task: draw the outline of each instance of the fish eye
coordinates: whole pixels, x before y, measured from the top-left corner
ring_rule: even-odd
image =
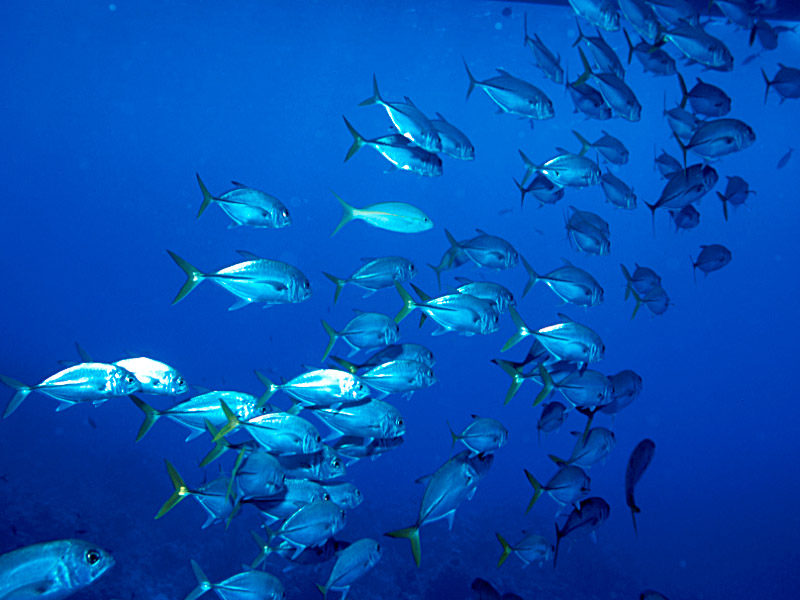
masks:
[[[341,463],[339,459],[337,458],[336,457],[331,463],[333,467],[337,469],[341,467]]]
[[[376,550],[380,552],[381,551],[381,547],[379,543],[377,544],[376,545]]]
[[[91,549],[85,552],[85,561],[90,565],[94,565],[101,560],[101,554],[97,550]]]
[[[131,375],[129,375],[125,377],[127,383],[132,383],[135,381],[135,377]]]
[[[414,264],[410,264],[409,267],[409,271],[414,272],[416,269]]]
[[[322,500],[327,501],[331,501],[331,497],[329,493],[325,492],[322,496]]]
[[[308,281],[304,281],[303,283],[303,287],[304,289],[308,289],[310,286],[309,282]]]
[[[283,209],[281,213],[284,218],[288,218],[289,214],[288,210],[287,209]]]
[[[317,442],[321,442],[321,437],[318,433],[315,437],[315,441]]]
[[[354,494],[356,497],[360,497],[361,495],[361,494],[360,490],[356,489],[355,490]]]
[[[181,386],[185,384],[185,380],[182,377],[178,377],[176,381],[177,384]]]
[[[398,418],[397,421],[397,425],[400,426],[404,426],[404,422],[402,418]]]

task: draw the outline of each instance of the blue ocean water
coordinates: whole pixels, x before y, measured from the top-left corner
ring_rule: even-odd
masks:
[[[655,238],[644,202],[656,200],[664,184],[653,167],[654,151],[681,155],[661,111],[681,99],[676,79],[646,76],[634,59],[625,77],[644,107],[641,122],[583,120],[561,88],[541,77],[523,43],[522,16],[569,68],[570,81],[580,72],[574,19],[568,8],[489,2],[121,2],[4,2],[0,96],[3,188],[0,265],[3,278],[0,372],[32,384],[59,370],[58,359],[76,360],[76,340],[97,359],[110,362],[135,351],[168,362],[201,387],[262,393],[254,368],[287,379],[318,363],[328,340],[319,319],[342,328],[355,308],[395,315],[402,303],[392,288],[367,297],[350,285],[334,307],[334,287],[321,272],[349,275],[365,256],[403,255],[421,270],[414,283],[430,294],[439,292],[427,263],[436,264],[448,247],[444,228],[463,240],[479,228],[509,240],[540,273],[554,269],[564,256],[592,273],[605,288],[605,303],[588,309],[564,305],[540,283],[522,300],[525,271],[493,272],[465,267],[443,274],[444,286],[454,285],[453,274],[503,283],[515,293],[522,317],[538,327],[555,323],[561,311],[597,330],[608,349],[597,369],[610,374],[630,367],[643,377],[643,393],[612,422],[618,444],[605,464],[591,468],[591,491],[612,506],[596,545],[585,538],[562,550],[558,567],[523,567],[515,557],[496,569],[501,550],[495,531],[512,540],[532,529],[554,541],[555,502],[545,497],[525,515],[531,492],[523,468],[546,480],[555,470],[547,454],[566,455],[586,419],[573,412],[561,430],[537,443],[533,382],[504,407],[508,378],[490,359],[523,359],[526,345],[499,353],[514,327],[506,314],[500,331],[487,337],[431,336],[434,327],[404,320],[401,341],[424,343],[436,354],[438,383],[409,400],[391,399],[405,417],[405,444],[377,460],[359,462],[347,471],[367,500],[351,512],[339,539],[376,538],[384,547],[383,559],[351,589],[350,598],[467,598],[475,576],[527,598],[633,598],[650,587],[672,598],[795,598],[798,585],[798,410],[792,376],[798,333],[797,156],[779,171],[775,164],[797,140],[800,117],[796,100],[780,104],[773,90],[765,103],[761,67],[772,77],[781,63],[798,67],[800,37],[790,32],[746,66],[749,34],[715,19],[707,28],[730,46],[737,64],[730,74],[680,66],[690,86],[696,76],[722,87],[734,101],[731,115],[754,127],[754,146],[716,162],[722,192],[727,176],[740,175],[758,192],[725,221],[714,191],[701,200],[699,227],[678,234],[666,214],[657,214]],[[0,428],[0,552],[47,539],[84,537],[113,552],[117,566],[75,598],[181,599],[193,589],[192,558],[217,582],[237,572],[258,553],[249,532],[261,524],[255,511],[244,510],[230,525],[200,529],[206,515],[189,500],[158,521],[152,518],[173,490],[162,461],[167,457],[192,486],[216,476],[220,467],[197,468],[210,446],[206,436],[184,444],[185,430],[164,418],[140,443],[134,443],[142,414],[125,398],[56,413],[53,399],[34,393]],[[374,72],[387,99],[409,97],[428,114],[439,112],[469,135],[477,151],[472,163],[444,158],[444,175],[432,179],[395,171],[368,147],[343,164],[351,140],[341,115],[369,138],[389,134],[391,125],[382,108],[357,106],[370,95]],[[416,569],[407,542],[382,535],[415,522],[424,487],[413,482],[438,468],[452,453],[448,426],[465,427],[473,414],[497,418],[509,429],[509,439],[473,499],[460,506],[451,532],[443,521],[422,528],[422,566]],[[606,204],[599,186],[569,192],[560,204],[538,208],[531,199],[521,211],[514,179],[523,176],[518,150],[543,161],[561,147],[577,150],[572,128],[594,141],[604,129],[626,142],[631,162],[613,171],[636,189],[640,207],[629,213]],[[170,304],[185,278],[164,250],[170,249],[207,271],[238,262],[239,248],[296,265],[310,278],[314,296],[305,303],[227,311],[234,298],[207,282],[176,306]],[[281,230],[227,229],[229,220],[215,205],[196,221],[201,199],[194,172],[217,194],[237,180],[281,198],[293,212],[293,226]],[[461,56],[480,80],[502,67],[544,89],[554,102],[556,118],[534,124],[503,114],[477,89],[466,103],[467,78]],[[405,201],[424,209],[436,225],[425,233],[403,235],[352,223],[330,238],[341,212],[331,189],[358,207],[378,201]],[[656,269],[674,305],[657,318],[644,309],[633,321],[619,265],[637,263]],[[611,224],[611,254],[599,258],[575,252],[566,239],[563,217],[569,205],[596,212]],[[644,437],[655,440],[657,454],[637,489],[639,536],[634,535],[622,485],[629,452]],[[267,569],[282,579],[289,598],[315,598],[332,564],[282,571],[288,563],[272,556]],[[712,242],[730,247],[734,260],[724,269],[693,281],[690,257]],[[622,58],[628,50],[619,31],[605,36]],[[233,456],[218,462],[230,470]]]

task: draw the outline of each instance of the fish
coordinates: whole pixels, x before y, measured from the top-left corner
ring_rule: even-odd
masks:
[[[304,479],[299,479],[287,477],[284,481],[284,487],[280,492],[270,497],[253,499],[250,503],[270,521],[281,521],[287,519],[301,507],[318,500],[330,501],[332,499],[330,494],[320,483]],[[257,567],[266,555],[258,557],[252,564],[253,568]]]
[[[466,135],[462,131],[445,119],[443,115],[437,112],[436,114],[437,118],[430,121],[441,141],[442,147],[441,151],[445,154],[454,158],[467,161],[475,159],[475,150],[473,144]]]
[[[277,538],[281,538],[295,549],[294,558],[307,547],[321,546],[330,538],[343,529],[347,520],[345,510],[333,502],[322,500],[317,500],[300,508],[291,516],[276,530],[270,532],[270,542]]]
[[[278,460],[268,453],[260,449],[249,453],[236,463],[231,476],[231,490],[236,489],[236,504],[242,501],[273,496],[280,493],[285,485],[285,474]]]
[[[747,0],[713,0],[709,5],[716,5],[727,19],[741,29],[750,30],[753,24],[753,20]]]
[[[9,417],[32,392],[36,391],[52,397],[59,401],[57,412],[78,404],[90,402],[97,406],[112,398],[123,396],[139,391],[142,386],[134,374],[121,367],[111,364],[89,362],[75,365],[54,374],[37,384],[31,386],[1,374],[0,381],[15,391],[4,412],[3,418]]]
[[[349,283],[368,291],[364,297],[370,296],[378,290],[393,286],[394,281],[402,283],[413,279],[417,274],[417,269],[413,262],[403,257],[395,256],[388,256],[376,258],[365,258],[361,260],[365,263],[348,277],[342,278],[323,272],[323,274],[337,286],[334,297],[334,304],[336,303],[345,285]]]
[[[316,407],[311,410],[315,416],[337,434],[360,437],[368,441],[375,439],[389,439],[403,436],[406,430],[403,417],[398,409],[392,405],[376,398],[367,398],[357,403],[349,404],[337,408],[329,407]]]
[[[197,215],[198,220],[211,203],[216,203],[230,218],[232,222],[229,228],[241,226],[278,229],[290,226],[292,222],[289,210],[282,202],[270,194],[233,182],[234,189],[226,192],[218,197],[212,196],[197,172],[196,178],[203,195],[203,201]]]
[[[668,294],[661,286],[656,286],[649,291],[643,296],[639,296],[636,291],[631,291],[636,303],[634,309],[631,319],[635,318],[636,314],[642,305],[646,305],[651,312],[655,315],[660,315],[664,313],[671,304]]]
[[[550,433],[559,429],[566,419],[566,407],[561,403],[557,401],[553,401],[546,404],[542,405],[542,411],[537,422],[537,436],[540,443],[541,437],[541,432]]]
[[[682,209],[686,206],[697,202],[715,186],[719,178],[717,171],[712,166],[698,163],[690,166],[675,173],[669,178],[657,201],[652,204],[645,202],[651,212],[654,232],[655,232],[655,211],[659,208],[664,208],[673,211]]]
[[[663,40],[669,41],[688,58],[693,61],[714,70],[727,71],[733,70],[734,58],[727,46],[719,39],[709,34],[696,25],[684,24],[662,33]]]
[[[523,207],[525,195],[531,193],[538,202],[540,207],[546,204],[554,204],[563,199],[565,192],[565,188],[557,185],[541,173],[538,172],[527,188],[515,179],[513,180],[521,194],[521,207]]]
[[[456,281],[461,284],[456,290],[458,293],[470,295],[491,302],[499,314],[503,314],[508,311],[509,307],[515,305],[516,301],[512,293],[503,285],[497,283],[486,281],[475,281],[462,277],[455,277]]]
[[[794,148],[790,147],[787,151],[780,159],[777,164],[777,169],[779,170],[785,167],[789,162],[793,154]]]
[[[343,214],[339,223],[332,233],[331,237],[337,233],[340,229],[353,220],[361,220],[373,227],[399,233],[417,233],[429,230],[433,227],[433,222],[423,211],[412,205],[400,202],[383,202],[370,205],[364,208],[357,208],[350,205],[334,192],[332,192],[342,206]]]
[[[451,458],[429,477],[418,480],[427,482],[416,523],[409,527],[389,532],[385,535],[395,538],[404,538],[409,540],[416,565],[420,567],[421,557],[421,547],[419,531],[422,526],[446,518],[451,529],[456,511],[463,501],[473,497],[478,485],[488,472],[493,462],[493,454],[479,454],[472,457],[470,450],[464,450]]]
[[[472,415],[472,422],[457,435],[450,427],[450,432],[454,447],[457,442],[463,443],[471,452],[470,456],[495,452],[506,444],[508,440],[508,431],[500,422],[494,419]]]
[[[619,8],[623,15],[639,34],[654,44],[660,38],[661,26],[656,15],[650,5],[644,0],[619,0]]]
[[[702,81],[698,76],[696,85],[689,91],[681,74],[677,73],[682,93],[681,106],[685,106],[687,101],[695,114],[709,118],[726,116],[731,110],[731,98],[720,88]]]
[[[257,376],[267,389],[261,397],[260,402],[265,403],[276,391],[282,391],[302,406],[336,406],[346,402],[355,402],[365,399],[369,394],[369,390],[362,380],[356,375],[336,369],[316,369],[301,374],[282,384],[275,384],[262,373],[256,371]]]
[[[491,235],[480,229],[476,230],[479,235],[463,242],[458,242],[446,228],[445,233],[450,244],[464,252],[469,259],[478,267],[484,267],[496,270],[507,270],[516,266],[519,261],[519,254],[511,244],[502,238]]]
[[[90,585],[114,566],[115,560],[109,552],[87,541],[76,539],[65,539],[32,544],[0,555],[0,598],[11,600],[16,599],[36,598],[42,600],[58,600],[69,597]]]
[[[757,38],[764,50],[773,50],[777,48],[779,34],[791,31],[796,33],[797,29],[796,25],[792,27],[782,26],[773,26],[762,19],[758,19],[753,25],[751,29],[749,42],[751,47]]]
[[[223,437],[219,437],[214,443],[214,447],[202,460],[199,465],[201,468],[206,466],[218,458],[228,450],[234,450],[237,454],[237,463],[251,453],[260,451],[261,446],[256,441],[252,439],[236,442],[232,442]],[[206,418],[205,423],[206,429],[210,435],[212,440],[218,437],[219,430]],[[262,407],[263,413],[272,412],[272,408]]]
[[[653,457],[655,449],[655,444],[652,440],[645,438],[637,444],[631,453],[627,465],[625,475],[625,490],[626,502],[631,511],[634,530],[638,536],[638,531],[635,517],[637,513],[641,512],[640,508],[636,505],[634,495],[635,487],[648,467]]]
[[[252,600],[256,598],[260,600],[282,600],[285,596],[284,587],[278,578],[264,571],[248,570],[232,576],[218,583],[211,583],[203,572],[198,563],[192,559],[191,563],[198,585],[184,600],[194,600],[213,589],[222,600]]]
[[[629,50],[627,62],[630,64],[634,54],[642,65],[645,73],[649,72],[659,76],[668,76],[677,73],[675,60],[665,51],[658,46],[649,43],[642,38],[635,46],[632,42],[626,30],[623,29],[627,45]]]
[[[184,377],[174,368],[162,362],[146,357],[133,357],[115,361],[111,363],[132,373],[141,385],[141,393],[157,395],[178,396],[188,391],[188,385]]]
[[[554,455],[548,455],[557,466],[572,465],[587,469],[596,464],[605,460],[615,447],[616,441],[614,433],[605,427],[594,427],[585,432],[571,432],[577,439],[569,459],[562,459]]]
[[[568,0],[570,5],[577,16],[581,16],[586,19],[593,25],[607,31],[616,31],[620,29],[619,20],[619,13],[617,12],[615,3],[609,0]]]
[[[422,310],[421,324],[428,316],[441,327],[433,333],[434,337],[452,331],[468,337],[477,334],[486,335],[493,333],[499,329],[499,314],[492,303],[466,294],[453,294],[432,298],[426,294],[422,290],[411,284],[420,299],[419,303],[415,301],[403,287],[397,282],[396,287],[404,303],[394,320],[399,323],[411,312],[415,309]]]
[[[432,368],[436,363],[435,357],[430,349],[420,344],[407,343],[403,344],[393,344],[376,352],[359,365],[350,364],[347,368],[354,367],[356,371],[363,369],[369,369],[395,360],[410,361],[414,361]]]
[[[176,254],[168,250],[169,254],[186,275],[187,279],[172,302],[176,304],[184,298],[202,282],[208,280],[223,288],[239,299],[227,310],[238,310],[252,303],[261,302],[266,307],[276,304],[302,302],[310,298],[312,291],[308,278],[296,267],[276,260],[262,258],[247,251],[236,251],[246,260],[212,273],[202,272]]]
[[[606,103],[611,107],[612,111],[621,117],[629,121],[635,122],[640,120],[642,107],[633,91],[623,80],[613,73],[594,73],[582,49],[578,49],[584,69],[583,73],[575,83],[585,83],[590,79],[597,84],[598,89]]]
[[[599,183],[601,176],[599,166],[592,160],[583,156],[565,152],[547,161],[540,166],[533,162],[520,150],[518,151],[526,167],[526,173],[522,180],[522,184],[534,173],[541,173],[554,184],[560,187],[575,187],[579,188],[588,187]]]
[[[523,537],[520,541],[513,545],[509,544],[499,532],[495,534],[503,549],[502,554],[497,565],[499,568],[511,554],[516,554],[523,563],[524,568],[535,562],[541,563],[550,560],[553,549],[553,547],[547,539],[540,535],[530,532],[523,532]]]
[[[637,204],[637,198],[634,190],[618,177],[609,171],[606,171],[601,178],[601,186],[605,194],[607,201],[615,206],[628,210],[632,210],[636,208]]]
[[[428,152],[435,153],[442,151],[442,144],[435,128],[428,118],[406,97],[406,103],[384,101],[380,94],[375,74],[373,74],[373,95],[361,102],[359,106],[379,105],[385,108],[393,124],[400,134]]]
[[[579,501],[587,497],[589,492],[590,478],[580,467],[567,465],[560,468],[545,485],[540,484],[529,471],[525,470],[526,477],[535,490],[526,510],[527,514],[542,494],[546,493],[560,505],[556,517],[563,511],[566,506],[573,505],[578,506]]]
[[[341,482],[337,483],[327,483],[323,485],[323,489],[329,494],[330,500],[342,508],[349,509],[355,508],[363,502],[364,498],[362,493],[356,486],[349,482]]]
[[[234,501],[230,494],[230,480],[226,477],[221,476],[211,482],[203,484],[196,489],[189,488],[173,465],[165,458],[165,464],[174,489],[173,493],[162,506],[154,518],[159,519],[169,512],[181,501],[187,497],[193,497],[200,505],[207,514],[207,519],[202,526],[203,530],[213,524],[220,522],[229,522],[235,516],[234,509]]]
[[[677,230],[689,230],[698,226],[700,221],[700,212],[692,205],[688,205],[677,211],[671,211],[670,214]]]
[[[612,118],[612,109],[605,101],[601,93],[596,89],[587,83],[583,82],[579,79],[571,83],[567,82],[567,90],[572,100],[575,107],[575,112],[579,112],[584,114],[589,118],[603,121]]]
[[[587,409],[595,409],[611,402],[613,395],[613,390],[610,380],[603,374],[597,371],[589,369],[580,369],[570,373],[558,382],[554,381],[552,377],[543,364],[539,364],[538,368],[543,388],[534,401],[534,407],[548,397],[556,388],[568,402],[575,407]]]
[[[466,254],[458,247],[451,246],[443,255],[438,265],[435,266],[431,264],[427,265],[436,273],[438,287],[441,289],[441,273],[444,271],[456,268],[470,261]]]
[[[334,330],[326,321],[322,320],[322,324],[329,337],[329,342],[321,360],[325,362],[337,339],[343,339],[351,348],[350,357],[361,350],[377,348],[395,343],[400,337],[399,326],[389,317],[380,313],[356,311],[356,316],[340,331]]]
[[[553,54],[545,45],[535,32],[533,39],[529,36],[527,24],[527,11],[524,15],[524,45],[528,47],[532,53],[536,61],[536,65],[544,74],[549,79],[558,84],[564,83],[564,71],[560,63],[560,55]]]
[[[499,592],[487,581],[481,578],[476,578],[471,585],[474,600],[501,600]]]
[[[703,121],[680,105],[667,111],[665,107],[663,112],[674,135],[683,141],[687,141],[692,137]]]
[[[636,291],[642,297],[656,287],[660,287],[662,279],[656,272],[647,267],[642,267],[635,262],[635,268],[632,276],[627,268],[622,264],[620,266],[626,281],[626,288],[625,299],[626,301],[632,291]]]
[[[539,281],[543,282],[560,298],[565,302],[587,307],[602,304],[604,296],[604,290],[590,273],[574,265],[566,259],[562,259],[564,265],[544,275],[539,275],[523,257],[523,263],[529,278],[523,293],[523,297]]]
[[[476,80],[472,74],[465,60],[463,60],[469,79],[469,87],[466,95],[467,100],[476,86],[484,91],[487,95],[499,108],[501,112],[517,115],[532,120],[544,120],[553,118],[555,114],[552,102],[544,92],[535,86],[514,76],[502,69],[496,69],[499,75],[483,81]]]
[[[360,379],[377,393],[381,397],[391,394],[406,394],[409,398],[415,391],[432,386],[437,380],[431,367],[415,360],[395,359],[373,366],[359,374]],[[358,366],[338,357],[331,358],[351,373],[358,370]]]
[[[581,154],[583,154],[591,148],[593,148],[607,160],[612,163],[618,165],[622,165],[627,163],[629,158],[629,152],[621,141],[603,130],[603,136],[593,143],[588,141],[576,131],[571,131],[582,145],[582,149]]]
[[[572,48],[576,46],[582,41],[586,43],[594,60],[595,67],[602,72],[611,73],[615,75],[620,79],[624,79],[625,73],[624,68],[617,55],[604,39],[598,29],[597,36],[586,36],[583,32],[580,26],[580,22],[576,19],[576,26],[578,30],[578,36],[572,44]]]
[[[697,259],[692,261],[693,271],[695,275],[698,268],[706,275],[711,272],[718,270],[729,264],[732,258],[731,251],[723,245],[717,244],[701,245],[701,250]]]
[[[611,402],[599,408],[599,411],[605,414],[615,415],[628,406],[639,396],[642,390],[643,384],[641,376],[631,370],[627,369],[609,377],[613,391],[613,398]]]
[[[159,410],[152,407],[133,394],[129,396],[134,403],[144,414],[145,418],[138,432],[136,442],[140,441],[152,427],[159,418],[166,417],[191,430],[185,441],[191,441],[205,432],[206,428],[205,422],[209,421],[214,427],[219,428],[227,424],[227,418],[221,406],[221,402],[225,402],[241,420],[247,421],[256,416],[265,413],[266,409],[260,405],[257,398],[249,394],[232,391],[213,391],[190,398],[167,409]]]
[[[216,442],[226,435],[239,428],[244,428],[258,444],[268,452],[276,456],[300,454],[312,454],[322,449],[322,441],[319,432],[310,422],[299,416],[286,412],[271,412],[255,416],[247,420],[242,420],[229,408],[225,402],[220,402],[227,419],[227,424],[220,430],[212,441]]]
[[[728,181],[724,194],[717,192],[718,198],[722,201],[723,209],[723,214],[726,221],[728,220],[728,204],[737,207],[745,203],[750,194],[756,194],[756,191],[749,189],[749,184],[742,178],[738,176],[727,176]]]
[[[780,99],[781,104],[787,99],[795,99],[800,98],[800,69],[783,65],[779,63],[779,70],[770,82],[770,80],[763,69],[761,71],[766,86],[764,100],[765,105],[768,98],[770,88],[774,88]]]
[[[342,591],[341,600],[345,599],[352,584],[372,569],[378,562],[382,555],[382,549],[379,543],[369,538],[364,538],[353,543],[342,551],[338,556],[325,585],[317,584],[317,588],[323,594],[323,598],[327,598],[328,591]]]
[[[676,173],[683,170],[681,163],[662,149],[662,153],[655,158],[655,166],[659,171],[662,177],[669,178]]]
[[[312,479],[316,481],[325,482],[342,477],[346,474],[346,466],[336,451],[328,445],[323,445],[319,451],[313,453],[278,456],[277,457],[287,477]]]
[[[427,177],[436,177],[442,175],[442,161],[437,155],[415,145],[407,138],[400,134],[394,134],[374,139],[366,139],[353,127],[347,119],[343,117],[344,121],[353,140],[344,160],[346,163],[362,146],[368,146],[374,149],[398,170],[410,172]]]
[[[705,159],[714,159],[746,149],[755,142],[756,137],[751,127],[738,119],[723,118],[719,119],[706,121],[699,125],[686,145],[678,137],[676,139],[684,152],[691,151]]]
[[[396,448],[403,443],[405,438],[401,437],[386,439],[377,439],[373,438],[368,440],[364,438],[353,436],[342,436],[335,441],[333,445],[334,450],[340,455],[348,459],[347,466],[361,459],[366,458],[376,459],[381,455],[391,450]]]
[[[610,506],[605,500],[599,497],[584,498],[577,507],[573,509],[564,525],[560,529],[556,523],[556,543],[554,555],[554,569],[557,564],[557,559],[561,542],[565,538],[577,538],[589,535],[595,537],[596,529],[608,520],[610,512]]]
[[[576,322],[564,314],[559,313],[562,322],[535,330],[530,329],[522,319],[516,309],[512,307],[510,311],[512,319],[517,327],[517,332],[506,343],[500,351],[506,351],[528,336],[534,336],[550,354],[558,360],[565,360],[585,364],[601,361],[606,348],[599,335],[588,327]]]
[[[600,256],[608,255],[610,251],[610,234],[608,224],[596,214],[586,211],[581,211],[571,206],[573,213],[566,221],[567,234],[571,244],[576,250]]]
[[[694,26],[699,25],[699,15],[692,5],[685,0],[647,0],[655,14],[668,25],[675,26],[679,26],[688,24]]]

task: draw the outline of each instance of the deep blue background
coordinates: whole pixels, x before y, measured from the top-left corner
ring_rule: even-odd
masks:
[[[799,38],[792,34],[746,67],[747,34],[715,21],[708,30],[727,41],[738,62],[732,74],[680,68],[690,83],[696,75],[723,87],[734,100],[731,116],[748,121],[759,136],[754,146],[715,165],[721,176],[741,174],[758,193],[725,224],[719,201],[710,193],[701,203],[701,226],[678,236],[664,213],[654,240],[644,200],[655,201],[663,185],[652,165],[654,151],[678,152],[662,114],[664,93],[670,106],[680,98],[676,80],[645,76],[635,59],[626,76],[644,107],[641,123],[583,121],[561,89],[542,77],[522,43],[522,6],[505,18],[501,2],[374,3],[280,2],[117,2],[30,2],[0,4],[0,78],[2,294],[0,371],[30,384],[51,375],[80,341],[98,360],[116,360],[132,350],[175,364],[191,382],[212,388],[261,392],[254,367],[287,378],[318,362],[327,341],[319,318],[341,328],[356,308],[395,313],[401,302],[391,289],[366,299],[349,286],[333,308],[333,288],[321,271],[348,276],[365,256],[400,254],[415,260],[423,274],[414,282],[430,293],[437,290],[434,276],[423,264],[437,262],[446,248],[445,227],[461,240],[478,227],[507,238],[541,273],[557,267],[563,255],[593,273],[606,289],[606,303],[590,310],[562,306],[541,283],[521,302],[520,311],[532,326],[552,324],[561,310],[599,331],[608,349],[601,371],[635,370],[644,377],[644,394],[613,424],[619,444],[606,464],[591,469],[592,491],[612,503],[611,521],[599,532],[599,545],[581,539],[560,560],[558,570],[526,568],[514,557],[498,571],[495,530],[514,542],[522,529],[535,529],[552,539],[555,503],[544,498],[528,516],[523,513],[531,491],[523,467],[545,480],[555,471],[546,454],[568,454],[580,416],[537,446],[531,382],[509,406],[502,406],[508,378],[490,362],[514,328],[507,318],[500,333],[485,338],[431,337],[432,325],[417,331],[414,318],[402,323],[403,340],[425,343],[437,354],[438,385],[398,404],[409,429],[404,446],[378,461],[356,464],[348,473],[368,499],[350,514],[342,539],[370,536],[385,540],[384,559],[351,591],[351,598],[465,598],[476,575],[527,598],[633,597],[650,586],[674,598],[793,598],[798,586],[797,448],[798,418],[794,373],[797,351],[797,156],[780,172],[775,163],[798,138],[798,102],[763,101],[762,65],[772,77],[780,61],[798,67]],[[162,458],[168,457],[191,485],[203,480],[196,463],[209,450],[206,437],[184,445],[185,430],[166,420],[135,445],[141,414],[125,399],[53,413],[53,399],[33,394],[0,430],[0,552],[36,541],[80,535],[114,551],[118,566],[76,598],[183,598],[195,585],[188,561],[195,557],[214,581],[230,576],[257,554],[248,532],[259,524],[249,511],[230,526],[199,530],[205,516],[190,500],[159,521],[151,519],[171,491]],[[436,469],[451,452],[446,421],[463,428],[473,413],[501,419],[511,436],[473,500],[459,509],[452,533],[441,522],[422,529],[423,567],[415,569],[406,542],[380,538],[384,532],[414,523],[423,489],[413,480]],[[365,136],[382,136],[391,125],[381,108],[356,106],[370,94],[373,71],[389,100],[408,95],[429,114],[439,111],[471,137],[477,156],[471,164],[444,158],[444,176],[433,180],[385,170],[388,163],[368,148],[341,164],[351,140],[340,118],[344,113]],[[612,209],[597,188],[569,192],[560,206],[519,210],[519,195],[511,179],[523,173],[518,147],[535,160],[550,159],[557,145],[577,149],[573,127],[594,141],[602,128],[621,138],[631,151],[630,163],[615,171],[638,193],[640,206],[633,214]],[[304,304],[226,311],[233,297],[206,283],[178,306],[169,305],[184,278],[164,249],[169,248],[207,271],[235,263],[240,248],[295,264],[310,277],[315,296]],[[276,195],[290,206],[295,224],[281,231],[233,229],[217,206],[195,221],[201,198],[194,171],[218,194],[234,179]],[[467,103],[462,54],[479,80],[501,66],[543,88],[555,102],[556,118],[536,125],[494,112],[494,106],[478,89]],[[425,210],[437,227],[413,237],[377,230],[356,222],[329,239],[341,213],[330,188],[358,207],[377,201],[409,201]],[[675,305],[657,319],[643,312],[631,322],[632,303],[624,303],[619,262],[655,267]],[[612,255],[600,258],[574,253],[564,236],[563,215],[569,204],[598,212],[612,224]],[[573,80],[579,71],[574,20],[565,9],[529,6],[529,26],[563,56]],[[623,493],[623,475],[629,452],[644,436],[656,440],[656,458],[639,486],[639,538],[634,537]],[[731,247],[733,263],[694,285],[689,257],[710,242]],[[326,580],[329,568],[279,573],[285,564],[276,559],[270,570],[283,578],[289,598],[317,597],[312,582]],[[465,265],[459,275],[497,280],[520,294],[526,280],[521,267],[509,273],[478,272]],[[606,36],[622,57],[627,51],[621,33]],[[523,344],[507,357],[522,357]]]

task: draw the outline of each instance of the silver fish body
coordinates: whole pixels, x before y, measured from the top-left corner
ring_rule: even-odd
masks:
[[[451,331],[468,336],[478,334],[485,335],[497,331],[499,327],[499,314],[492,303],[466,294],[451,294],[434,298],[430,298],[412,284],[421,299],[418,303],[400,286],[396,284],[404,304],[402,309],[395,318],[398,323],[415,308],[419,309],[441,327],[432,335],[440,335]]]
[[[484,81],[479,81],[474,78],[465,61],[464,63],[469,79],[467,99],[475,87],[481,88],[494,103],[504,112],[536,120],[550,119],[554,117],[554,111],[552,101],[542,90],[531,84],[515,77],[502,69],[496,69],[501,74]]]
[[[616,31],[620,28],[619,19],[619,14],[614,3],[609,0],[568,0],[576,15],[584,17],[592,24],[607,31]]]
[[[722,118],[703,122],[696,130],[686,145],[687,149],[706,159],[713,159],[742,150],[752,145],[755,141],[756,137],[751,127],[738,119]]]
[[[482,230],[476,230],[479,235],[463,242],[458,241],[445,229],[447,238],[451,245],[464,252],[467,256],[476,266],[499,270],[507,270],[517,266],[519,259],[519,254],[511,244],[502,238],[489,234]]]
[[[192,566],[198,585],[184,600],[195,600],[207,592],[213,589],[221,600],[283,600],[285,593],[283,585],[278,578],[264,571],[252,570],[247,570],[232,576],[218,583],[211,583],[196,562],[192,559]]]
[[[671,42],[688,58],[709,68],[724,71],[732,71],[734,59],[728,48],[722,41],[707,33],[701,28],[691,25],[682,25],[663,33],[663,37]]]
[[[229,216],[232,221],[231,227],[243,226],[259,228],[282,228],[291,225],[292,220],[288,209],[281,201],[267,193],[236,183],[235,188],[217,197],[212,196],[198,174],[196,176],[203,195],[203,202],[197,216],[199,218],[211,203],[216,203]]]
[[[475,156],[475,150],[473,144],[463,132],[448,121],[439,113],[436,114],[438,118],[430,121],[437,133],[442,145],[441,151],[451,157],[462,160],[473,160]]]
[[[458,434],[451,431],[454,445],[457,440],[465,445],[470,451],[471,455],[492,453],[505,446],[508,440],[508,431],[500,422],[494,419],[473,415],[473,421]]]
[[[293,478],[305,478],[321,482],[325,482],[342,477],[346,474],[346,466],[336,451],[327,445],[323,445],[320,450],[314,453],[282,456],[277,457],[287,476]]]
[[[141,385],[141,393],[160,395],[179,395],[185,393],[188,389],[188,385],[184,377],[174,368],[162,362],[145,357],[136,357],[116,361],[112,364],[121,367],[134,374]]]
[[[279,529],[275,532],[275,536],[285,540],[300,551],[306,547],[319,546],[323,544],[342,529],[346,523],[346,511],[331,501],[318,500],[306,505],[299,509],[283,523]]]
[[[327,483],[322,486],[330,497],[331,501],[343,508],[348,509],[356,508],[363,502],[364,498],[360,490],[353,484],[349,482],[340,482],[338,483]]]
[[[364,400],[358,403],[350,404],[336,408],[317,408],[313,410],[314,415],[333,430],[344,435],[348,435],[366,438],[383,439],[400,437],[405,434],[405,425],[402,416],[397,408],[386,402],[373,398]]]
[[[628,186],[625,182],[609,171],[608,171],[601,176],[601,186],[608,202],[620,208],[631,210],[635,209],[637,205],[637,198],[632,188]]]
[[[474,281],[461,277],[456,277],[456,279],[461,285],[455,290],[459,293],[470,295],[491,302],[495,307],[499,315],[507,312],[508,308],[516,303],[513,294],[506,287],[496,283],[487,281]]]
[[[380,544],[374,540],[365,537],[353,543],[342,551],[338,556],[326,583],[322,585],[316,585],[325,597],[329,591],[343,591],[342,599],[346,596],[351,585],[374,567],[381,558],[382,552]]]
[[[393,256],[363,259],[364,264],[351,275],[345,278],[341,278],[324,273],[336,286],[336,290],[334,298],[335,303],[345,285],[349,283],[368,290],[368,296],[380,289],[392,286],[395,281],[404,282],[409,280],[416,276],[417,272],[416,266],[409,260],[403,257]]]
[[[564,265],[544,275],[540,275],[525,261],[525,266],[529,276],[529,281],[526,287],[525,292],[539,281],[543,282],[560,298],[565,302],[583,306],[594,306],[603,302],[604,293],[603,289],[593,276],[586,271],[575,266],[564,258]]]
[[[523,180],[523,184],[533,172],[541,173],[557,186],[564,187],[587,187],[599,183],[601,175],[598,165],[590,159],[584,156],[567,153],[562,154],[540,165],[534,164],[523,152],[519,151],[526,168],[526,174]]]
[[[638,397],[642,390],[642,378],[638,374],[631,370],[624,370],[609,377],[613,390],[612,401],[604,406],[600,407],[600,411],[606,414],[615,415],[633,402]]]
[[[564,71],[560,64],[560,58],[547,48],[535,32],[533,38],[529,37],[527,25],[527,11],[524,16],[524,43],[531,51],[536,61],[536,66],[550,79],[557,84],[562,84],[564,81]]]

